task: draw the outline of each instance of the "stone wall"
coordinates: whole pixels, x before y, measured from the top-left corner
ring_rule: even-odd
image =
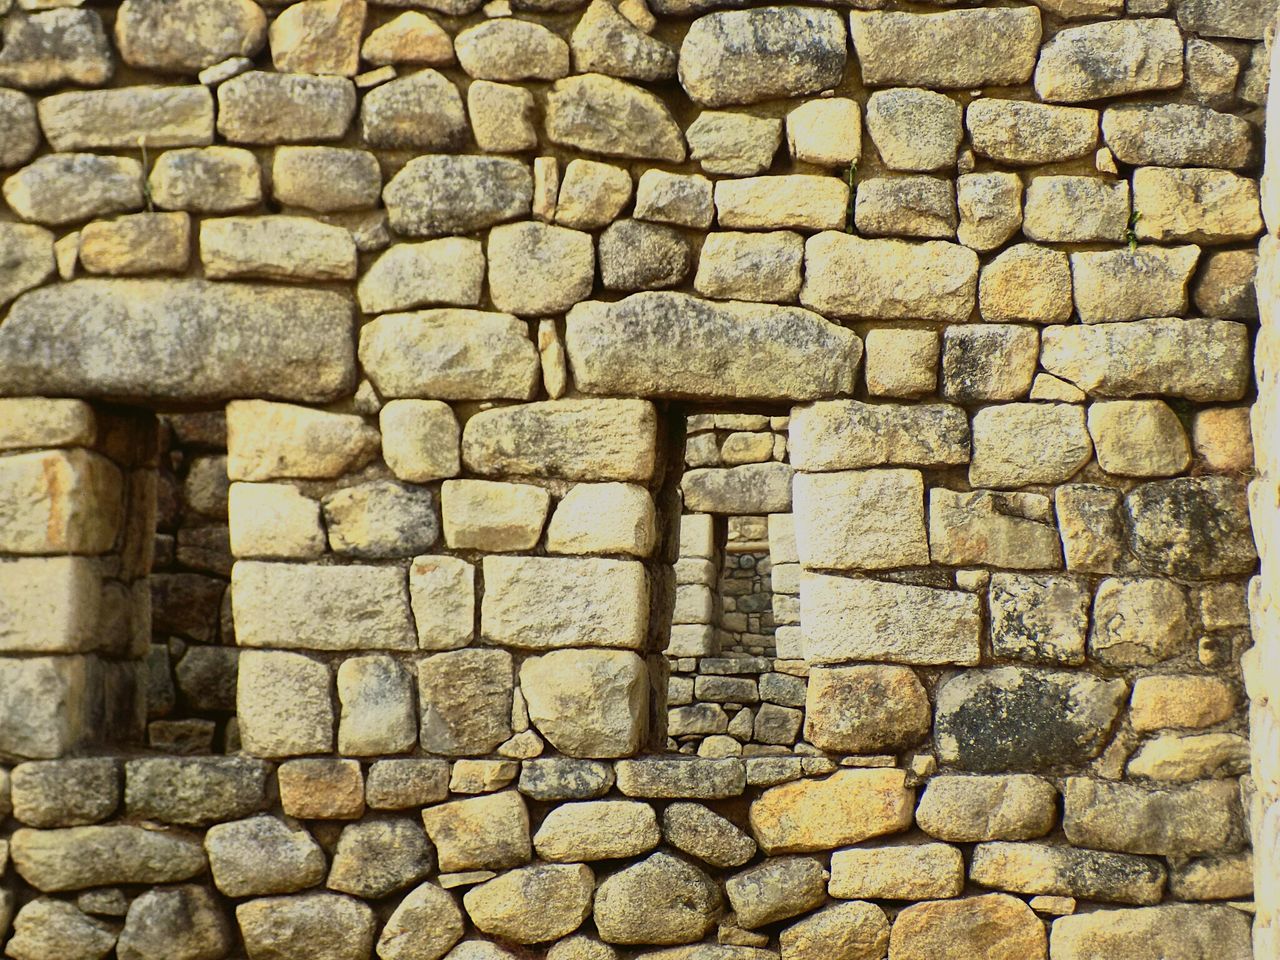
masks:
[[[13,960],[528,960],[1067,960],[1274,957],[1276,780],[1268,647],[1277,635],[1270,533],[1276,519],[1270,327],[1257,354],[1259,477],[1249,438],[1262,142],[1270,0],[1057,0],[968,6],[861,0],[839,7],[741,7],[735,0],[386,0],[127,0],[119,5],[0,0],[0,577],[0,942]],[[775,646],[725,649],[720,562],[768,542]],[[691,679],[693,700],[751,709],[751,735],[685,756],[668,711]],[[1242,657],[1248,666],[1255,760],[1250,768]]]

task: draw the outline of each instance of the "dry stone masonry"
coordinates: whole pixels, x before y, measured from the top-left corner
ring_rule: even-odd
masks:
[[[859,0],[770,6],[733,0],[0,0],[0,951],[13,960],[1272,960],[1280,959],[1280,674],[1280,333],[1280,96],[1265,139],[1273,0]]]

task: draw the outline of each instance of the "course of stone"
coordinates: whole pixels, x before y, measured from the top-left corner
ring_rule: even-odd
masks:
[[[1280,949],[1280,332],[1280,186],[1264,187],[1264,137],[1272,0],[850,0],[769,7],[727,0],[0,0],[0,949],[13,960],[1273,960]]]

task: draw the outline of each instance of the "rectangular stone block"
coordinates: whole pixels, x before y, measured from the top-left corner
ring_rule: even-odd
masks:
[[[710,514],[683,514],[680,519],[679,546],[679,557],[702,558],[709,559],[715,556],[716,546],[715,542],[714,519]]]
[[[691,470],[684,474],[681,485],[685,508],[690,511],[722,514],[759,515],[789,511],[791,507],[791,484],[793,469],[787,464],[772,462],[751,464],[727,468],[711,468]]]
[[[722,799],[740,795],[746,787],[745,768],[741,760],[731,758],[727,759],[683,758],[650,758],[619,760],[615,765],[618,789],[626,796],[647,798]]]
[[[68,399],[49,399],[38,397],[15,397],[0,399],[0,450],[73,446],[89,446],[94,442],[97,432],[96,418],[92,407],[82,400]]]
[[[889,465],[898,466],[943,467],[968,463],[970,455],[969,423],[964,408],[948,404],[871,404],[850,400],[835,400],[793,408],[789,438],[791,461],[796,469],[808,472],[857,469]]]
[[[512,735],[512,706],[515,681],[513,659],[508,652],[501,650],[467,649],[438,654],[422,660],[418,668],[418,684],[421,718],[421,747],[428,752],[450,756],[487,755]]]
[[[42,557],[0,560],[0,653],[69,653],[86,652],[93,649],[101,619],[102,580],[96,562],[82,557]]]
[[[715,627],[709,624],[676,624],[672,626],[668,645],[665,652],[668,657],[676,658],[713,656],[718,653],[719,648],[716,639]]]
[[[473,565],[456,557],[424,555],[415,558],[409,570],[409,589],[412,608],[417,630],[419,648],[426,650],[448,650],[466,646],[474,636],[475,570]]]
[[[959,848],[943,843],[918,843],[879,847],[856,848],[838,851],[832,855],[829,890],[833,897],[852,900],[881,899],[906,900],[944,899],[958,896],[964,888],[964,862]]]
[[[330,566],[249,561],[238,561],[232,571],[232,593],[237,642],[244,647],[326,650],[330,651],[378,649],[412,650],[417,647],[405,572],[399,568],[362,565]]]
[[[124,482],[120,472],[109,460],[81,449],[62,451],[38,451],[0,456],[0,553],[33,554],[103,554],[115,545],[123,519]]]
[[[616,560],[491,556],[483,560],[485,588],[481,614],[482,634],[486,640],[519,648],[539,650],[582,646],[643,649],[648,625],[649,591],[644,566],[638,562]]]
[[[90,738],[90,718],[96,714],[101,691],[93,688],[101,682],[94,659],[82,656],[0,658],[0,754],[27,759],[51,759],[65,755]]]
[[[796,539],[801,564],[810,569],[886,569],[929,564],[929,548],[925,529],[924,484],[920,471],[890,469],[797,475],[794,484],[794,510]]]
[[[211,144],[214,134],[214,112],[212,95],[207,87],[193,84],[184,86],[131,86],[117,89],[67,92],[43,98],[38,105],[40,124],[53,149],[62,152],[90,149],[111,149],[134,150],[143,141],[148,149],[181,146],[198,146]]]
[[[810,574],[802,578],[800,590],[801,619],[804,631],[806,660],[814,664],[835,664],[854,661],[893,662],[920,665],[954,664],[971,665],[979,663],[982,626],[979,598],[968,593],[869,580]]]
[[[331,689],[332,680],[328,666],[300,654],[271,651],[243,651],[239,657],[237,683],[237,713],[244,751],[254,756],[279,757],[330,751],[333,745],[335,723]]]
[[[463,459],[467,468],[485,476],[500,475],[548,476],[576,480],[613,480],[645,482],[653,475],[656,454],[657,420],[652,404],[637,400],[558,400],[508,406],[480,412],[467,421],[463,434]]]
[[[720,180],[715,187],[715,203],[719,226],[725,229],[771,229],[838,230],[843,228],[848,212],[849,187],[843,181],[832,177],[807,175],[789,175]]]
[[[1074,777],[1066,780],[1063,828],[1068,840],[1077,846],[1131,853],[1183,857],[1214,853],[1228,853],[1241,849],[1246,841],[1238,784],[1234,779],[1198,782],[1190,785],[1151,790],[1139,786]]]

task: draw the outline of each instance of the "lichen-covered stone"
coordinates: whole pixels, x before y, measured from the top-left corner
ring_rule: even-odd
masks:
[[[603,881],[595,894],[594,919],[602,941],[617,944],[679,944],[696,942],[702,939],[714,924],[723,902],[719,887],[700,869],[667,853],[659,852],[639,862],[626,867]]]
[[[337,894],[311,893],[294,896],[266,898],[243,902],[236,907],[236,917],[248,955],[275,960],[361,960],[371,955],[377,924],[373,911],[367,904],[353,898]]]
[[[1238,850],[1246,843],[1238,787],[1234,780],[1204,781],[1185,786],[1150,789],[1131,784],[1099,781],[1073,776],[1066,781],[1063,827],[1068,840],[1076,846],[1132,853],[1182,857]]]
[[[91,86],[105,84],[113,75],[116,63],[98,11],[71,9],[45,9],[30,13],[24,10],[5,14],[0,52],[0,83],[27,89],[41,89],[69,83]]]
[[[108,819],[116,811],[120,801],[120,773],[118,764],[112,759],[82,758],[21,763],[13,769],[10,778],[11,808],[13,817],[26,826],[46,828],[88,825]]]
[[[664,288],[678,285],[689,272],[694,257],[686,237],[676,228],[629,219],[614,222],[602,233],[598,241],[600,274],[604,286],[609,290],[632,291]]]
[[[932,172],[955,166],[957,149],[963,137],[962,108],[949,96],[912,87],[873,92],[866,104],[866,124],[868,132],[886,166],[894,170]],[[865,181],[859,185],[859,197],[866,185]]]
[[[825,902],[827,873],[821,861],[806,857],[780,857],[769,859],[727,879],[725,885],[728,898],[738,924],[745,929],[753,929],[804,913]]]
[[[34,155],[40,143],[40,134],[34,101],[26,94],[18,90],[0,89],[0,134],[3,144],[0,148],[0,168],[15,167],[25,163]]]
[[[119,6],[115,22],[115,39],[123,60],[131,66],[173,73],[192,74],[233,57],[253,57],[262,47],[266,39],[266,16],[258,4],[249,0],[231,0],[214,4],[193,0],[127,0]]]
[[[1130,219],[1130,187],[1127,181],[1114,182],[1099,177],[1054,175],[1033,177],[1028,187],[1024,211],[1023,232],[1031,240],[1060,243],[1080,243],[1098,241],[1120,241],[1125,238]]]
[[[1045,45],[1036,68],[1035,89],[1040,99],[1055,103],[1072,103],[1179,87],[1183,81],[1183,38],[1175,22],[1165,19],[1127,19],[1068,28],[1059,32]]]
[[[345,135],[356,110],[356,91],[351,81],[341,77],[251,71],[229,80],[218,87],[218,134],[232,142],[255,144],[292,143],[337,140]]]
[[[837,753],[858,754],[897,753],[918,743],[928,735],[932,714],[926,691],[913,670],[897,666],[862,665],[843,668],[815,668],[810,673],[805,708],[805,739],[821,749]]]
[[[452,894],[433,883],[423,883],[403,898],[384,926],[377,942],[377,955],[383,960],[440,960],[461,938],[465,929],[465,917]]]
[[[452,82],[435,70],[427,69],[382,85],[369,92],[363,99],[360,121],[363,140],[368,146],[423,151],[457,149],[466,137],[468,125],[460,94]]]
[[[421,881],[436,866],[433,851],[420,824],[408,819],[372,819],[351,823],[344,827],[337,843],[327,881],[327,888],[366,899],[377,899]]]
[[[885,955],[889,940],[889,921],[881,908],[865,901],[831,905],[780,931],[779,938],[782,960],[879,960]]]
[[[1089,624],[1090,595],[1086,584],[1076,578],[1053,575],[1030,575],[999,572],[992,575],[988,597],[992,650],[997,657],[1006,657],[1038,663],[1079,665],[1084,662],[1086,637]]]
[[[261,761],[245,757],[172,758],[159,757],[130,761],[125,766],[125,804],[128,815],[143,819],[190,826],[197,826],[245,817],[263,808],[267,802],[268,765]]]
[[[667,806],[663,812],[662,827],[663,836],[668,843],[685,853],[717,868],[732,868],[742,866],[753,857],[757,849],[755,841],[733,823],[703,805],[689,802],[675,802]]]
[[[1215,905],[1168,904],[1160,906],[1121,910],[1104,910],[1059,918],[1053,922],[1052,935],[1053,955],[1061,960],[1097,960],[1121,954],[1134,960],[1190,960],[1197,957],[1213,956],[1225,960],[1248,960],[1252,955],[1249,917],[1231,907]]]
[[[801,579],[800,604],[805,637],[805,658],[815,665],[870,660],[928,665],[948,663],[970,665],[978,663],[980,623],[977,598],[961,592],[919,586],[810,574]]]
[[[1176,6],[1177,20],[1186,30],[1206,36],[1257,40],[1263,37],[1271,12],[1264,0],[1179,0]]]
[[[685,91],[694,102],[713,107],[754,102],[813,93],[836,87],[842,77],[847,56],[844,25],[835,11],[785,6],[742,11],[719,12],[700,17],[692,24],[681,46],[678,75]]]
[[[1159,861],[1135,856],[1045,844],[995,842],[979,844],[974,850],[969,877],[980,886],[1022,894],[1068,896],[1097,901],[1143,904],[1159,903],[1164,892],[1165,869]]]
[[[0,243],[5,251],[0,264],[0,307],[26,291],[40,285],[53,274],[55,267],[53,233],[41,227],[28,224],[6,223],[0,225]]]
[[[1215,167],[1238,169],[1248,166],[1254,153],[1253,128],[1244,118],[1189,104],[1163,104],[1159,105],[1125,105],[1108,108],[1103,114],[1102,129],[1107,145],[1119,160],[1128,164],[1170,167]]]
[[[975,152],[1002,163],[1025,165],[1035,165],[1071,160],[1091,153],[1098,143],[1099,117],[1097,110],[1055,106],[1026,101],[983,98],[968,104],[965,117]]]
[[[8,939],[5,954],[15,960],[44,960],[51,957],[67,957],[76,960],[100,960],[113,951],[118,935],[106,922],[88,916],[71,903],[49,898],[38,898],[24,905],[13,919],[12,937]],[[12,905],[5,909],[3,926],[7,935]]]
[[[473,232],[498,223],[528,215],[531,207],[533,182],[529,167],[521,161],[499,157],[432,155],[413,158],[391,179],[383,191],[391,228],[410,237]]]
[[[917,177],[875,178],[864,180],[858,187],[855,209],[855,224],[859,232],[867,236],[899,236],[921,238],[949,238],[955,235],[958,222],[953,186],[948,182],[934,177],[921,176]]]
[[[571,309],[567,321],[566,346],[578,388],[586,392],[646,396],[690,396],[752,399],[813,397],[851,391],[862,348],[857,336],[805,310],[738,304],[714,304],[683,294],[654,292],[638,294],[614,303],[587,302]]]
[[[229,897],[240,897],[292,893],[320,883],[325,877],[327,865],[322,849],[304,828],[272,816],[263,815],[244,820],[212,825],[207,833],[204,841],[214,882],[220,892]]]
[[[180,882],[194,877],[206,868],[205,856],[198,841],[187,834],[169,831],[149,830],[139,826],[121,823],[50,830],[17,829],[12,835],[10,851],[17,873],[30,885],[43,892],[62,892],[123,883],[156,884]]]
[[[1037,9],[1015,8],[961,10],[932,14],[854,11],[850,16],[852,41],[861,67],[863,82],[870,86],[911,85],[935,89],[964,89],[1025,84],[1034,69],[1041,36],[1041,18]]]
[[[791,463],[799,470],[810,472],[853,469],[877,466],[943,467],[967,463],[969,459],[968,419],[960,407],[944,404],[873,404],[850,400],[832,400],[792,408],[789,430],[789,451]]]
[[[1130,523],[1130,549],[1136,558],[1154,572],[1195,579],[1249,573],[1257,555],[1250,533],[1245,487],[1238,479],[1224,477],[1194,477],[1152,482],[1135,488],[1126,498],[1126,509]]]
[[[635,25],[608,0],[592,0],[569,38],[575,70],[582,73],[595,73],[644,81],[655,81],[675,77],[678,56],[674,50]]]
[[[197,886],[180,886],[147,890],[130,903],[117,946],[118,960],[221,960],[231,949],[231,933],[221,905],[207,889]]]
[[[221,146],[168,150],[154,160],[147,186],[156,205],[164,209],[209,213],[235,212],[256,206],[262,199],[261,173],[257,159],[252,152],[240,148]]]
[[[1102,680],[1089,675],[1014,667],[1000,667],[959,674],[942,684],[937,695],[935,738],[940,760],[966,770],[990,772],[1013,770],[1032,771],[1080,763],[1097,756],[1108,742],[1112,728],[1126,699],[1127,685],[1123,680]]]
[[[654,94],[618,79],[597,74],[585,74],[556,81],[548,97],[545,126],[547,137],[554,143],[602,155],[680,162],[686,157],[684,136],[666,106]]]
[[[905,772],[901,770],[842,770],[825,779],[796,781],[767,789],[750,805],[751,830],[763,851],[769,855],[830,850],[874,837],[903,831],[911,824],[914,791],[905,786]]]
[[[801,303],[823,314],[842,318],[875,320],[922,319],[959,323],[968,319],[975,305],[978,274],[978,259],[971,249],[938,240],[915,244],[897,240],[870,240],[842,233],[828,232],[811,237],[806,243],[806,276],[800,295]]]
[[[771,462],[746,464],[729,468],[714,468],[690,470],[681,479],[681,490],[686,509],[701,513],[764,514],[785,512],[791,510],[793,470],[788,464]]]
[[[5,180],[3,186],[4,199],[22,219],[48,225],[60,226],[111,214],[141,209],[144,204],[141,164],[130,158],[81,153],[63,153],[42,156]]]

